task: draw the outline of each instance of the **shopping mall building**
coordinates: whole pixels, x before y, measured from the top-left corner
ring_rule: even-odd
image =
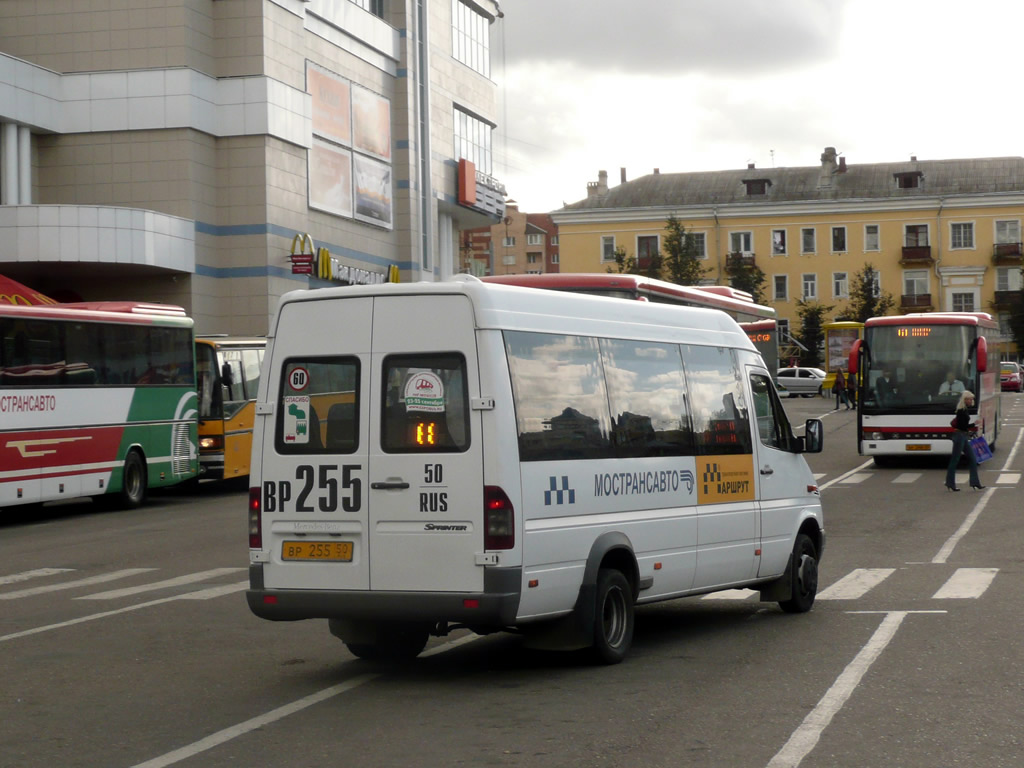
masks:
[[[182,304],[203,333],[264,334],[280,295],[296,288],[444,278],[453,270],[461,230],[495,224],[503,218],[505,190],[491,175],[491,134],[496,125],[497,91],[490,75],[489,28],[501,14],[496,0],[38,0],[0,3],[0,272],[60,301],[127,299]]]

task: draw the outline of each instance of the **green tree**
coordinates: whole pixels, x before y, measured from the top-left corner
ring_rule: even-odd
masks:
[[[687,233],[683,224],[673,215],[669,215],[663,240],[664,262],[668,280],[679,285],[698,285],[708,271],[701,263],[696,241],[692,234]]]
[[[1009,329],[1016,345],[1018,357],[1024,353],[1024,288],[1015,292],[1010,303],[1008,314],[1008,321]]]
[[[801,324],[800,330],[796,337],[805,349],[800,351],[800,365],[806,367],[821,367],[821,348],[823,344],[824,334],[822,326],[826,320],[825,316],[833,309],[833,305],[825,305],[817,301],[809,301],[801,299],[797,303],[797,311]]]
[[[615,266],[609,265],[606,270],[607,273],[618,274],[639,274],[636,259],[632,256],[628,256],[623,246],[618,246],[613,250],[613,255]]]
[[[866,263],[863,269],[855,274],[849,289],[850,298],[849,303],[837,319],[864,322],[869,318],[888,314],[895,307],[895,301],[891,293],[878,291],[878,272],[871,263]]]
[[[731,287],[750,293],[755,303],[760,304],[765,304],[765,295],[764,291],[766,278],[765,273],[755,264],[745,264],[734,269],[730,281]]]

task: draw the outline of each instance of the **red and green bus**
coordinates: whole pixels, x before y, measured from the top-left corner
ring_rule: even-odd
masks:
[[[139,506],[151,489],[198,478],[197,405],[192,321],[180,307],[132,302],[92,302],[88,303],[34,306],[0,306],[0,508],[81,497],[102,497],[125,507]]]

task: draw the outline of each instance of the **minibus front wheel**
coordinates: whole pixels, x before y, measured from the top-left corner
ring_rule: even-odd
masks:
[[[616,664],[622,661],[630,650],[634,628],[634,610],[633,591],[625,575],[619,569],[603,568],[598,572],[593,635],[593,649],[598,661],[607,664]]]
[[[791,586],[790,595],[787,599],[781,600],[779,604],[783,611],[790,613],[802,613],[810,610],[816,597],[818,578],[818,570],[817,551],[813,542],[806,534],[798,534],[795,541],[791,565],[792,572],[790,576]]]

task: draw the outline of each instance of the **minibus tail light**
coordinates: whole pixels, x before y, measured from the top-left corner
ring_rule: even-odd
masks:
[[[258,487],[252,487],[249,491],[248,513],[249,537],[249,545],[250,549],[262,549],[261,510],[261,489]]]
[[[484,546],[486,550],[503,550],[511,549],[515,546],[514,511],[513,506],[507,495],[499,486],[484,486],[484,519],[485,533]]]

